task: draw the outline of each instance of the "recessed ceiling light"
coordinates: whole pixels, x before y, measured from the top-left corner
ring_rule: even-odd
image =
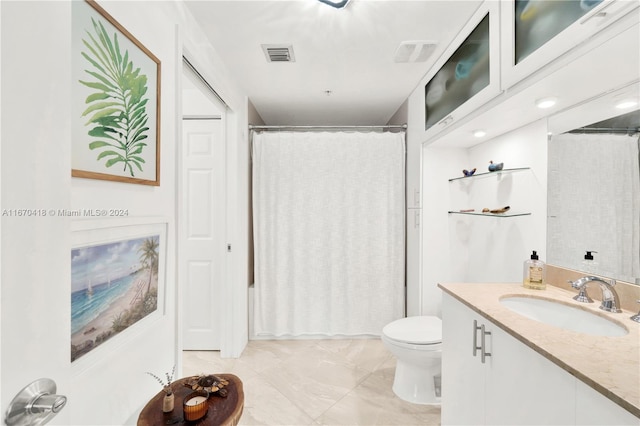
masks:
[[[344,8],[348,4],[350,0],[317,0],[320,2],[326,4],[335,8],[340,9]]]
[[[545,109],[552,107],[557,103],[557,98],[553,97],[545,97],[547,98],[542,98],[535,101],[535,104],[538,108]]]
[[[621,109],[625,109],[633,107],[637,105],[639,103],[637,102],[632,100],[629,100],[621,102],[617,104],[616,103],[616,108]]]
[[[483,130],[477,130],[473,132],[474,137],[478,138],[482,138],[482,137],[486,136],[486,132]]]

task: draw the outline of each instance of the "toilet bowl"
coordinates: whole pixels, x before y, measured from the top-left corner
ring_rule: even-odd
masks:
[[[395,356],[397,361],[393,387],[394,393],[400,398],[411,403],[422,404],[440,404],[441,351],[442,345],[442,324],[441,319],[434,316],[416,316],[399,319],[388,324],[383,328],[381,338],[386,347]]]

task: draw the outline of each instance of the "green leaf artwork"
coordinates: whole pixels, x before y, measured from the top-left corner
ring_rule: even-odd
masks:
[[[140,73],[140,68],[135,68],[127,50],[122,53],[116,32],[111,39],[102,23],[92,18],[94,34],[86,31],[88,39],[81,39],[87,50],[80,53],[92,67],[84,70],[90,76],[94,78],[90,81],[78,81],[83,85],[96,91],[86,98],[87,107],[81,116],[88,118],[85,126],[90,126],[88,134],[91,138],[88,149],[99,151],[96,161],[103,161],[107,168],[122,162],[123,172],[128,172],[132,178],[138,170],[142,172],[145,161],[141,154],[146,146],[148,117],[146,106],[148,99],[144,97],[147,91],[147,76]]]

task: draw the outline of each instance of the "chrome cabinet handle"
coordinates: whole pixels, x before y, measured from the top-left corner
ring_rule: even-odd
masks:
[[[486,352],[486,343],[485,339],[486,335],[491,335],[491,331],[485,331],[485,326],[484,324],[480,326],[481,330],[481,361],[484,365],[485,361],[485,357],[490,356],[491,356],[491,352]]]
[[[475,357],[477,354],[477,350],[483,350],[482,346],[478,346],[477,343],[477,331],[483,329],[484,326],[478,328],[477,321],[478,320],[474,320],[473,323],[473,356]]]

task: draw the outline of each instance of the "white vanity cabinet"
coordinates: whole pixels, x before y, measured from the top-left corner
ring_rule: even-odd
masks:
[[[507,425],[528,424],[573,424],[574,412],[574,378],[496,326],[449,295],[444,292],[443,297],[442,411],[442,425],[473,424]],[[474,328],[474,320],[478,327],[484,326],[485,336],[483,349],[481,331]],[[478,349],[474,352],[474,332]],[[486,354],[482,364],[482,352]]]
[[[487,371],[491,363],[491,357],[488,364],[483,365],[479,357],[473,355],[473,333],[477,331],[472,328],[475,321],[483,321],[482,317],[464,306],[447,294],[443,292],[442,301],[443,338],[442,349],[442,394],[441,425],[468,424],[483,424],[485,417],[485,379]]]
[[[442,299],[443,319],[442,382],[442,425],[610,425],[640,425],[640,419],[515,338],[484,317],[445,292]],[[484,326],[485,336],[483,345],[481,333],[476,327]],[[474,355],[474,333],[477,348]],[[482,352],[486,355],[482,363]]]
[[[573,390],[575,379],[553,363],[496,326],[491,325],[492,352],[491,361],[485,386],[485,425],[515,425],[520,424],[553,425],[562,425],[571,424],[574,416],[574,394]]]
[[[581,381],[576,379],[576,415],[575,424],[584,426],[595,425],[605,426],[614,425],[631,425],[640,426],[640,419],[618,405],[586,384]]]

